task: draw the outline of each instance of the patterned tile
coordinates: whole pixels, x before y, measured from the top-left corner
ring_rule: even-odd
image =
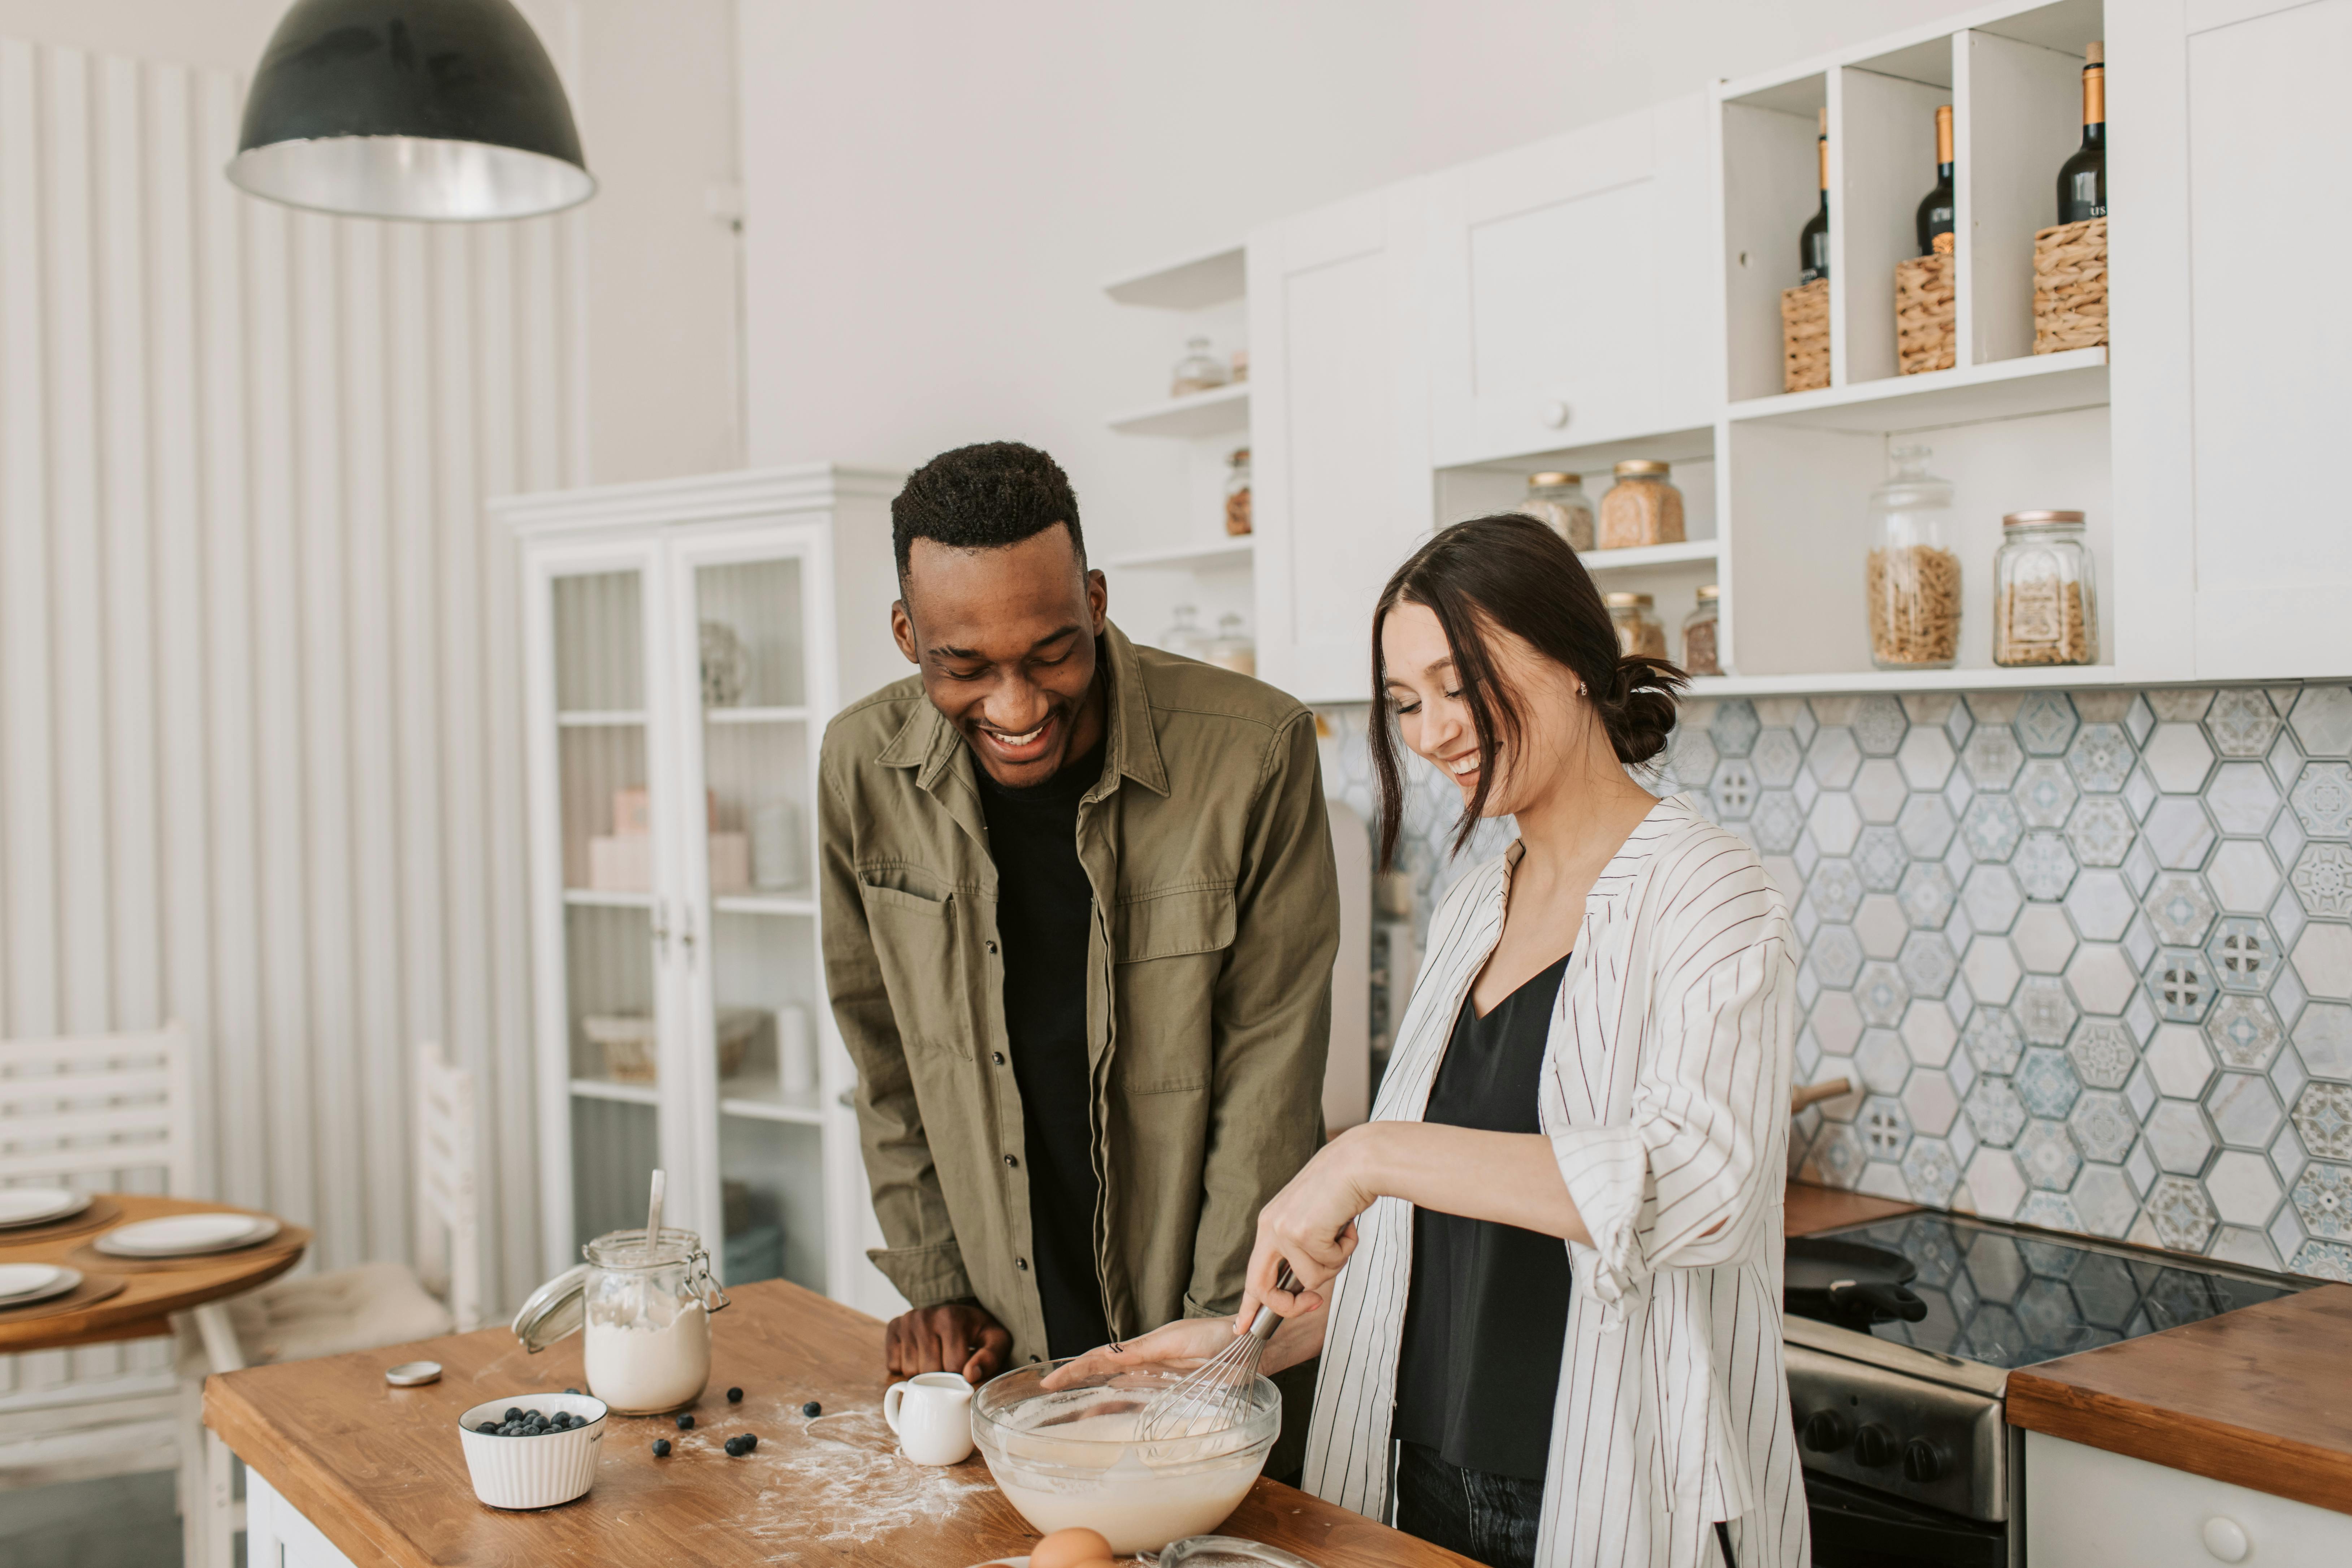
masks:
[[[2138,1044],[2122,1025],[2109,1018],[2085,1018],[2079,1022],[2066,1050],[2079,1081],[2099,1090],[2121,1089],[2138,1063]],[[2121,1154],[2111,1156],[2093,1154],[2093,1158],[2121,1158]]]
[[[2063,1192],[2072,1185],[2083,1161],[2063,1122],[2037,1118],[2031,1121],[2015,1142],[2015,1153],[2031,1186],[2048,1192]]]
[[[1911,1070],[1911,1062],[1900,1036],[1891,1028],[1866,1028],[1853,1058],[1864,1086],[1876,1094],[1895,1094],[1901,1091]]]
[[[1992,1078],[2012,1073],[2021,1056],[2024,1042],[2015,1022],[2004,1007],[1980,1005],[1975,1008],[1960,1037],[1968,1058],[1978,1070]]]
[[[2352,846],[2314,841],[2304,846],[2288,878],[2301,908],[2308,916],[2339,919],[2352,916]]]
[[[2095,723],[2084,725],[2067,750],[2065,763],[2081,790],[2112,795],[2122,790],[2137,759],[2137,752],[2120,724]]]
[[[2317,1240],[2305,1240],[2294,1254],[2288,1267],[2295,1272],[2343,1283],[2352,1283],[2352,1247]]]
[[[1883,1094],[1867,1097],[1854,1124],[1870,1160],[1898,1161],[1912,1137],[1912,1127],[1899,1100]]]
[[[2075,807],[2066,824],[2066,837],[2079,862],[2084,866],[2119,867],[2138,831],[2119,796],[2103,795],[2084,798]]]
[[[1761,728],[1753,704],[1744,700],[1724,701],[1717,709],[1708,728],[1709,735],[1718,752],[1725,757],[1746,757]]]
[[[1977,1140],[1983,1145],[2005,1148],[2014,1142],[2026,1124],[2027,1111],[2008,1079],[1990,1076],[1978,1080],[1963,1100],[1963,1110]]]
[[[2024,831],[2024,821],[2017,805],[2008,795],[1980,794],[1972,800],[1959,820],[1959,837],[1978,861],[1993,862],[2007,861],[2016,853]]]
[[[1941,997],[1948,990],[1958,972],[1958,960],[1947,938],[1940,931],[1915,931],[1906,938],[1897,958],[1897,969],[1912,997]]]
[[[2284,1040],[2285,1033],[2270,1004],[2258,995],[2224,994],[2218,1000],[2204,1025],[2205,1035],[2219,1059],[2229,1067],[2251,1069],[2266,1069]]]
[[[2094,1090],[2081,1093],[2068,1114],[2068,1124],[2078,1148],[2087,1159],[2119,1163],[2130,1150],[2140,1131],[2121,1094]]]
[[[1862,698],[1847,722],[1855,742],[1865,755],[1885,757],[1893,756],[1906,736],[1909,724],[1899,701],[1891,696],[1879,695]]]
[[[1864,886],[1851,861],[1843,858],[1824,858],[1817,864],[1808,882],[1807,895],[1821,920],[1844,924],[1852,921],[1864,895]]]
[[[2315,761],[2305,764],[2289,796],[2291,805],[2305,832],[2311,837],[2343,838],[2352,832],[2352,763]]]
[[[2027,826],[2035,827],[2056,827],[2063,825],[2080,793],[2063,766],[2054,760],[2038,759],[2025,765],[2011,795]]]
[[[2115,1238],[2123,1237],[2138,1210],[2138,1200],[2124,1173],[2112,1166],[2090,1164],[2082,1171],[2070,1195],[2084,1229],[2094,1235]]]
[[[2352,688],[2337,685],[2306,687],[2299,694],[2288,721],[2305,753],[2312,755],[2343,755],[2352,752]]]
[[[2189,948],[2160,948],[2149,962],[2144,975],[2158,1016],[2169,1021],[2192,1024],[2200,1022],[2210,1005],[2214,986],[2202,953]]]
[[[2008,931],[2024,904],[2023,895],[2006,864],[1987,864],[1973,868],[1959,897],[1973,929],[1979,932],[1998,933]]]
[[[2258,993],[2268,990],[2284,963],[2280,946],[2263,921],[2250,917],[2233,916],[2221,919],[2206,946],[2206,955],[2217,983],[2226,991]]]
[[[1960,1181],[1960,1172],[1948,1144],[1941,1138],[1915,1135],[1903,1156],[1900,1167],[1914,1201],[1937,1207],[1948,1207]]]
[[[2203,1249],[2215,1226],[2217,1217],[2202,1187],[2194,1181],[2176,1174],[2162,1177],[2149,1193],[2146,1208],[2161,1245],[2180,1251],[2196,1252]]]
[[[2224,757],[2259,758],[2264,755],[2280,730],[2280,721],[2268,697],[2258,689],[2242,688],[2221,690],[2203,720],[2217,751]]]
[[[1809,959],[1816,973],[1824,984],[1838,990],[1846,990],[1853,984],[1863,967],[1864,955],[1861,944],[1850,927],[1839,925],[1823,926],[1809,949]]]
[[[2158,720],[2168,721],[2195,721],[2205,716],[2214,695],[2210,689],[2192,688],[2150,689],[2145,696]]]
[[[2073,704],[2065,694],[2053,692],[2034,692],[2022,699],[2013,723],[2021,749],[2029,755],[2054,756],[2063,754],[2076,730],[2078,722]]]
[[[1784,854],[1794,848],[1806,820],[1790,793],[1767,789],[1759,795],[1748,823],[1757,847],[1767,853]]]
[[[2079,1014],[2062,980],[2047,975],[2031,975],[2020,984],[2011,1009],[2025,1039],[2037,1045],[2061,1046],[2068,1039]]]
[[[1897,888],[1897,897],[1905,915],[1913,926],[1924,930],[1940,930],[1949,918],[1958,896],[1949,873],[1940,865],[1929,860],[1916,860],[1906,868]]]
[[[2026,1050],[2012,1079],[2013,1087],[2032,1115],[2048,1119],[2063,1119],[2070,1111],[2082,1090],[2065,1051],[2039,1047]]]
[[[1760,731],[1751,748],[1748,759],[1760,783],[1767,787],[1787,787],[1794,784],[1801,765],[1802,747],[1791,731],[1780,727]]]
[[[1755,807],[1761,788],[1752,765],[1743,757],[1727,756],[1717,763],[1707,787],[1708,795],[1719,821],[1733,822],[1745,820]]]
[[[1891,892],[1896,889],[1910,861],[1898,834],[1892,828],[1874,826],[1863,829],[1853,844],[1853,861],[1864,887],[1872,891]]]
[[[2053,831],[2039,830],[2027,834],[2011,861],[2020,884],[2030,899],[2053,901],[2063,899],[2075,874],[2077,865],[2063,837]]]
[[[1975,729],[1960,753],[1960,766],[1978,790],[2003,791],[2009,788],[2023,764],[2024,757],[2014,732],[2007,724],[1984,723]]]
[[[2305,1086],[2291,1115],[2304,1149],[2314,1158],[2352,1162],[2352,1085],[2315,1080]]]
[[[1894,963],[1873,961],[1863,967],[1853,987],[1856,1005],[1867,1023],[1890,1027],[1899,1024],[1910,998],[1906,982]]]
[[[2158,878],[2141,902],[2161,942],[2177,946],[2200,946],[2218,911],[2200,878],[2183,874],[2170,874]]]
[[[2307,1165],[2294,1184],[2291,1197],[2305,1229],[2312,1237],[2341,1242],[2352,1238],[2352,1165],[2317,1161]]]

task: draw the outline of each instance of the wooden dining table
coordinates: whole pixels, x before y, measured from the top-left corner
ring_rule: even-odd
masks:
[[[30,1237],[11,1241],[0,1231],[0,1264],[47,1263],[79,1268],[89,1279],[121,1279],[124,1288],[84,1305],[44,1312],[45,1303],[33,1303],[14,1311],[0,1309],[0,1352],[25,1352],[171,1334],[171,1317],[241,1293],[282,1275],[299,1262],[312,1233],[289,1224],[260,1245],[203,1257],[165,1259],[117,1259],[92,1252],[90,1245],[108,1231],[127,1224],[174,1215],[211,1213],[259,1214],[216,1202],[132,1194],[98,1194],[93,1203],[111,1205],[112,1216],[85,1228],[28,1227]]]

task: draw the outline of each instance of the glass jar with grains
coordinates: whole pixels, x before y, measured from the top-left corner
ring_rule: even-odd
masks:
[[[1527,496],[1519,510],[1548,524],[1580,554],[1595,547],[1595,513],[1577,474],[1560,472],[1538,472],[1528,477]]]
[[[1622,655],[1643,655],[1663,659],[1667,658],[1665,630],[1654,613],[1653,595],[1620,592],[1605,594],[1604,602],[1618,637]]]
[[[1597,547],[1605,550],[1683,542],[1685,537],[1684,497],[1669,480],[1670,464],[1661,461],[1638,459],[1621,462],[1614,466],[1615,483],[1602,497],[1599,510]]]
[[[1994,562],[1993,608],[1993,661],[2001,666],[2083,665],[2097,661],[2098,640],[2093,562],[2084,537],[2084,513],[2074,510],[2034,510],[2010,514],[2003,519],[2004,535]]]
[[[1179,397],[1213,390],[1228,384],[1229,374],[1226,365],[1211,353],[1211,341],[1207,336],[1197,335],[1188,339],[1186,354],[1175,363],[1171,377],[1171,395]]]
[[[1246,536],[1253,532],[1251,448],[1243,447],[1234,450],[1228,458],[1228,472],[1223,483],[1225,531],[1230,536]]]
[[[1871,495],[1872,536],[1865,567],[1868,623],[1874,665],[1882,669],[1947,668],[1956,663],[1960,621],[1960,563],[1951,544],[1951,484],[1925,469],[1932,450],[1925,446],[1903,446],[1890,449],[1890,479]]]
[[[1711,583],[1696,589],[1696,606],[1682,626],[1683,649],[1682,667],[1686,674],[1714,676],[1722,674],[1718,652],[1719,586]]]

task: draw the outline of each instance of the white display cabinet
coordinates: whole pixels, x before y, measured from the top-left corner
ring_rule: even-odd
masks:
[[[656,1163],[670,1172],[669,1214],[700,1233],[730,1283],[782,1276],[875,1311],[896,1300],[863,1255],[875,1232],[849,1097],[855,1076],[826,1006],[814,889],[816,757],[824,722],[838,705],[905,672],[887,629],[895,592],[887,506],[900,476],[822,465],[508,499],[492,507],[522,543],[543,1216],[550,1271],[568,1266],[589,1237],[643,1223],[647,1175]],[[814,1057],[814,1081],[794,1081],[795,1039]]]

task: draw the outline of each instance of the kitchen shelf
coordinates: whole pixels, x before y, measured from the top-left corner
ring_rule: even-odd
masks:
[[[1242,299],[1245,291],[1245,247],[1233,246],[1183,258],[1103,284],[1104,290],[1116,303],[1180,311],[1195,311]]]
[[[753,706],[727,708],[705,707],[703,714],[706,722],[722,724],[751,724],[805,721],[809,716],[808,709],[802,706]]]
[[[652,1107],[658,1104],[659,1089],[656,1084],[625,1083],[605,1079],[573,1078],[570,1084],[571,1091],[575,1097]]]
[[[1110,428],[1120,434],[1189,440],[1229,433],[1246,433],[1249,424],[1249,383],[1240,382],[1205,392],[1184,395],[1112,416],[1108,422]]]
[[[577,888],[566,888],[563,891],[563,901],[570,906],[633,909],[651,909],[655,900],[650,892],[625,891]]]
[[[2103,346],[1871,381],[1734,402],[1725,410],[1729,420],[1862,434],[1887,434],[2104,405],[2109,403],[2107,350]]]
[[[557,713],[556,721],[560,728],[614,728],[642,725],[646,722],[646,714],[641,710],[582,710]]]
[[[816,901],[813,897],[762,894],[730,894],[712,897],[712,907],[716,912],[724,913],[776,916],[814,916],[817,911]]]
[[[1245,566],[1253,561],[1255,545],[1252,537],[1244,536],[1209,544],[1134,552],[1107,558],[1103,563],[1106,567],[1125,568],[1171,567],[1212,568],[1224,566]]]
[[[1859,670],[1761,676],[1698,677],[1692,679],[1686,696],[1693,700],[1747,697],[1960,691],[2043,689],[2074,689],[2158,684],[2110,665],[2012,668],[1982,667],[1928,671]]]
[[[745,1119],[821,1127],[824,1120],[821,1090],[789,1096],[774,1083],[762,1086],[721,1080],[720,1114]]]
[[[1597,574],[1716,561],[1718,555],[1719,541],[1711,538],[1644,547],[1633,547],[1583,552],[1579,558],[1589,573]]]

